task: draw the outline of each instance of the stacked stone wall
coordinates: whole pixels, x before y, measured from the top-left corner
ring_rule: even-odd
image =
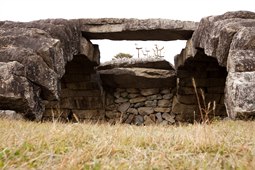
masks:
[[[106,118],[109,122],[114,123],[118,122],[123,123],[138,125],[143,125],[160,124],[162,125],[175,124],[175,116],[172,112],[172,103],[173,97],[176,92],[176,88],[160,88],[162,89],[157,88],[147,89],[129,88],[125,89],[117,88],[113,89],[111,94],[109,93],[107,94],[106,103],[107,104],[106,109]]]

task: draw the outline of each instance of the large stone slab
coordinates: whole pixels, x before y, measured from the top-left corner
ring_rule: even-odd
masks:
[[[82,26],[81,29],[84,37],[91,39],[100,39],[123,40],[163,40],[167,41],[172,40],[187,40],[191,37],[193,32],[196,28],[198,24],[195,22],[164,19],[145,19],[141,20],[137,19],[130,19],[108,18],[104,18],[100,19],[81,19],[80,22]]]
[[[137,59],[132,59],[128,60],[119,60],[106,63],[99,67],[98,68],[102,81],[104,86],[127,88],[156,88],[167,87],[167,88],[176,86],[176,76],[174,67],[166,60],[147,59],[145,60],[141,59],[135,60]]]
[[[152,88],[171,87],[175,87],[176,85],[176,80],[175,71],[169,70],[152,69],[142,68],[113,68],[115,69],[104,70],[100,70],[99,72],[104,86],[116,87],[129,88],[133,87],[140,88]]]

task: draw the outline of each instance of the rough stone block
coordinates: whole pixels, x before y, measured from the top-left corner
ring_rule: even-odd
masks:
[[[163,119],[161,113],[156,113],[157,123],[159,123],[163,121]]]
[[[146,101],[146,97],[136,97],[138,98],[133,98],[128,101],[131,103],[138,103]]]
[[[122,103],[122,104],[117,107],[119,108],[117,108],[119,112],[123,113],[127,113],[126,112],[130,106],[130,103],[128,102],[124,103]]]
[[[153,100],[155,101],[145,101],[145,106],[148,107],[156,107],[157,105],[157,100]]]
[[[161,100],[158,100],[158,106],[161,107],[169,107],[171,104],[170,100],[166,100],[165,99]]]
[[[149,117],[151,116],[146,116],[148,115],[144,116],[144,124],[147,125],[153,125],[155,122]]]
[[[255,57],[254,59],[255,54],[255,50],[254,49],[252,50],[230,50],[228,60],[228,71],[231,72],[254,72],[255,70]]]
[[[163,95],[163,99],[164,99],[168,100],[173,98],[173,94],[170,93],[168,94]]]
[[[143,102],[139,102],[141,103],[136,103],[134,104],[134,108],[137,108],[145,106],[145,103]]]
[[[120,97],[121,98],[116,99],[115,102],[116,103],[123,103],[128,102],[128,99]]]
[[[254,114],[255,112],[255,103],[254,105],[255,97],[255,72],[236,72],[234,73],[229,73],[227,78],[226,87],[225,102],[228,114],[231,118],[234,118],[240,114],[240,115],[245,114]]]
[[[138,108],[138,111],[140,115],[144,116],[145,115],[149,115],[154,113],[154,109],[151,107],[142,107]]]
[[[138,115],[136,116],[135,117],[134,124],[139,126],[142,125],[143,125],[144,121],[143,116],[139,115]]]
[[[134,94],[136,93],[132,94],[132,92],[130,95],[129,93],[127,97],[131,99],[138,97],[143,97],[139,94]]]
[[[115,98],[120,98],[120,92],[116,91],[115,91],[113,95],[114,95]]]
[[[162,118],[166,120],[172,124],[175,123],[175,118],[174,120],[175,116],[176,115],[172,115],[168,113],[163,113],[162,116]]]
[[[138,110],[134,108],[128,108],[127,113],[131,113],[137,115],[138,114]]]
[[[159,92],[164,95],[165,94],[169,94],[171,92],[170,89],[163,89]]]
[[[135,115],[131,114],[129,114],[127,119],[125,121],[126,124],[131,124],[133,121],[135,117]]]
[[[154,114],[150,114],[149,116],[151,120],[155,123],[156,121],[156,115]]]
[[[158,107],[154,108],[155,113],[156,112],[160,112],[162,113],[166,112],[170,112],[172,110],[169,108]]]
[[[151,89],[141,89],[140,93],[144,96],[148,96],[153,95],[159,93],[159,89],[155,88]]]
[[[149,100],[159,100],[163,98],[161,94],[157,94],[149,96],[146,97],[148,101]]]

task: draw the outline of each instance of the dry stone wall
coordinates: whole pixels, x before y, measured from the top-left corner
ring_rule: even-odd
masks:
[[[140,125],[162,124],[161,125],[175,124],[175,116],[172,112],[172,101],[175,94],[176,88],[152,88],[148,89],[130,88],[115,88],[112,94],[108,94],[106,104],[107,104],[106,109],[106,118],[109,122],[113,123],[120,122],[129,124]]]
[[[81,121],[88,119],[93,120],[104,119],[104,93],[100,83],[100,78],[94,68],[93,64],[87,60],[85,56],[75,56],[73,60],[66,65],[66,71],[65,75],[61,78],[61,86],[60,101],[53,101],[49,102],[46,106],[46,110],[44,114],[44,120],[52,120],[52,117],[58,118],[65,121],[76,121],[74,115]]]

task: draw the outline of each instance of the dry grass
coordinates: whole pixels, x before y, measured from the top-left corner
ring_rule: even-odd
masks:
[[[142,57],[138,58],[124,58],[116,59],[102,63],[101,66],[109,65],[113,65],[117,67],[123,64],[131,65],[132,64],[141,63],[152,62],[159,61],[163,61],[165,60],[161,58],[149,57]]]
[[[255,169],[255,122],[229,121],[214,122],[208,125],[204,124],[197,124],[193,125],[176,127],[172,126],[165,127],[161,126],[155,126],[139,127],[127,125],[89,124],[72,124],[50,123],[43,123],[3,120],[0,119],[0,169],[104,169]]]

